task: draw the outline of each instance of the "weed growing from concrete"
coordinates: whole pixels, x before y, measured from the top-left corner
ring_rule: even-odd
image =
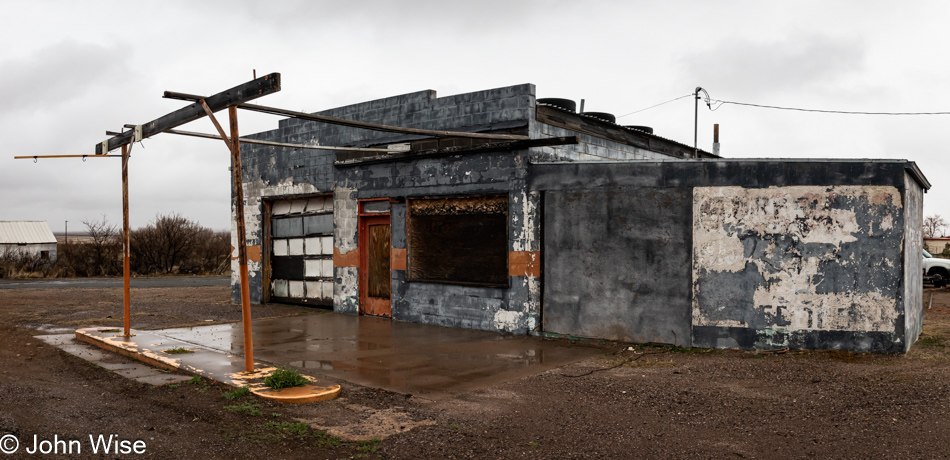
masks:
[[[195,375],[190,379],[188,383],[191,384],[197,384],[201,383],[201,377],[197,375]]]
[[[296,370],[288,367],[281,367],[263,380],[264,384],[268,387],[277,390],[305,385],[310,382]]]
[[[194,353],[194,351],[186,348],[180,347],[176,347],[178,348],[174,348],[163,350],[161,350],[165,353],[170,354],[187,354]]]

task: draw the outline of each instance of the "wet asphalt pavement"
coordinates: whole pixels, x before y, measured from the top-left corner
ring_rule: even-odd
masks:
[[[123,284],[123,278],[61,278],[57,279],[0,279],[0,289],[38,289],[61,288],[120,288]],[[132,278],[130,285],[134,288],[184,287],[209,286],[225,286],[230,284],[230,278],[226,276],[219,276],[215,277],[167,277],[145,278]]]

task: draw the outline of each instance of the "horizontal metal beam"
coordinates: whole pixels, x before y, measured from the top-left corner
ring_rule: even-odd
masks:
[[[285,143],[239,138],[240,143],[300,149],[340,151],[390,152],[405,151],[396,149],[374,148],[338,147],[331,146],[309,145]],[[180,135],[200,138],[220,140],[222,138],[218,135],[180,130],[169,129],[164,131],[164,133]],[[129,125],[125,127],[134,127]]]
[[[508,140],[529,140],[530,136],[506,134],[477,133],[454,131],[421,129],[417,128],[402,127],[349,120],[332,117],[252,104],[240,103],[238,107],[246,110],[306,120],[370,130],[389,132],[430,136],[443,138],[450,137]],[[201,100],[203,96],[167,91],[163,94],[165,98],[190,101]]]
[[[345,160],[338,160],[334,162],[334,166],[343,167],[397,161],[408,161],[421,158],[428,158],[452,155],[479,153],[495,151],[508,151],[519,150],[537,147],[579,144],[579,136],[566,136],[564,137],[557,137],[533,139],[521,141],[508,141],[487,143],[470,146],[450,147],[435,149],[419,150],[367,157],[354,158]]]
[[[280,73],[273,73],[237,86],[204,99],[213,112],[269,94],[280,91]],[[205,116],[205,112],[201,105],[196,102],[188,106],[165,115],[148,123],[141,125],[141,140]],[[111,150],[127,145],[136,140],[136,131],[132,130],[115,136],[95,146],[95,154],[104,154]]]
[[[123,155],[36,155],[34,156],[15,156],[14,159],[27,159],[50,158],[121,158]]]

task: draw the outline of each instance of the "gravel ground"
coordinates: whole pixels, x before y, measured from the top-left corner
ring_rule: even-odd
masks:
[[[223,397],[230,389],[205,380],[159,387],[139,384],[48,346],[32,337],[44,329],[121,325],[121,291],[116,289],[0,289],[0,434],[13,433],[21,442],[20,457],[34,439],[80,439],[83,457],[92,456],[88,435],[115,434],[124,439],[145,441],[149,458],[566,458],[793,457],[852,458],[888,457],[941,458],[950,454],[950,293],[939,290],[924,317],[924,334],[907,356],[861,355],[844,352],[753,353],[730,350],[687,350],[664,347],[606,347],[602,356],[448,400],[434,402],[345,383],[342,397],[330,402],[298,406],[280,405],[250,396],[232,402]],[[132,289],[132,302],[136,328],[161,328],[239,320],[241,308],[230,305],[227,286]],[[319,314],[319,310],[283,305],[254,306],[253,317]]]

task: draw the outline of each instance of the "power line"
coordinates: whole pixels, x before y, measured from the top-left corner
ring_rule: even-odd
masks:
[[[889,115],[893,116],[908,115],[950,115],[950,112],[876,112],[854,111],[826,110],[776,106],[739,102],[711,99],[707,99],[706,102],[710,110],[716,110],[722,105],[729,104],[752,107],[796,111],[838,114],[861,115]],[[713,104],[719,104],[715,109],[711,108]]]
[[[615,117],[619,119],[623,117],[641,112],[675,101],[684,98],[693,96],[693,94],[691,93],[686,95],[675,98],[658,104],[648,107],[632,112],[622,115]]]

